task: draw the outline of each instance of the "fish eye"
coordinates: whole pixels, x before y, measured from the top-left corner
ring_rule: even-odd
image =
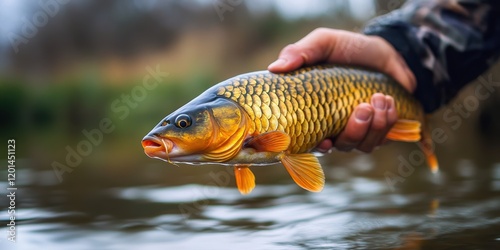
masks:
[[[180,128],[185,128],[190,126],[191,124],[191,117],[187,115],[183,114],[182,114],[178,116],[177,117],[175,120],[175,125]]]

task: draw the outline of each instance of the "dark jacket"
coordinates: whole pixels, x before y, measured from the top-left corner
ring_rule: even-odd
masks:
[[[400,52],[415,75],[417,80],[417,88],[414,94],[422,103],[426,112],[431,112],[450,101],[462,87],[490,68],[500,55],[500,0],[416,0],[407,2],[402,8],[371,20],[364,29],[364,34],[381,36],[393,45]]]

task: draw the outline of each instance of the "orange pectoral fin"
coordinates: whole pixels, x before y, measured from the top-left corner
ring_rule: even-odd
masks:
[[[284,132],[278,131],[272,131],[274,132],[269,132],[258,135],[250,139],[246,144],[246,146],[254,148],[258,151],[273,152],[281,152],[287,150],[289,146],[290,142],[290,136]]]
[[[248,165],[236,165],[234,168],[234,172],[235,174],[237,187],[241,194],[245,195],[248,194],[254,189],[255,185],[255,177]]]
[[[397,141],[412,142],[416,142],[420,141],[421,137],[421,124],[419,121],[411,120],[400,119],[396,123],[387,134],[386,138],[390,140]]]
[[[312,192],[318,192],[322,190],[324,186],[325,179],[323,171],[319,162],[317,158],[313,154],[309,153],[303,154],[297,154],[289,155],[285,154],[282,158],[281,161],[292,178],[296,183],[296,184],[305,189]]]

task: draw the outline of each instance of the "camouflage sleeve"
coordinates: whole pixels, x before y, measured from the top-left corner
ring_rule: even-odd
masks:
[[[364,34],[381,36],[393,45],[402,55],[417,78],[417,88],[414,94],[422,103],[426,112],[431,112],[450,101],[464,85],[473,80],[490,67],[500,55],[500,0],[417,0],[408,2],[401,8],[374,19],[368,23],[364,30]]]

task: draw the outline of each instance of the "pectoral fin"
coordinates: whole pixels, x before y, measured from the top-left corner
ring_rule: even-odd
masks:
[[[319,162],[317,158],[313,154],[309,153],[303,154],[297,154],[289,155],[285,154],[282,158],[281,161],[292,178],[296,183],[296,184],[305,189],[312,192],[318,192],[322,190],[324,186],[324,181],[325,179],[323,171]]]
[[[246,146],[254,148],[258,151],[275,152],[281,152],[287,150],[289,146],[290,142],[290,136],[284,132],[278,131],[272,131],[274,132],[269,132],[258,135],[250,139],[246,144]]]
[[[237,187],[241,194],[245,195],[248,194],[254,189],[255,185],[255,177],[251,170],[250,171],[249,165],[236,165],[234,168],[234,172],[235,174]]]
[[[386,138],[390,140],[397,141],[412,142],[416,142],[420,141],[421,137],[421,122],[413,120],[399,119],[396,123],[387,134]]]

